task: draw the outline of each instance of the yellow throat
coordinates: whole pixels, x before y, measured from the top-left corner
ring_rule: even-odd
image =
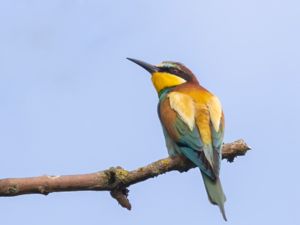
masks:
[[[186,82],[187,81],[182,78],[177,76],[166,72],[154,72],[152,75],[152,81],[155,88],[158,93],[165,88],[176,86],[182,84]]]

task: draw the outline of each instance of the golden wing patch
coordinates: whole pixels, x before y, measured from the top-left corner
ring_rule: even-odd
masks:
[[[218,132],[220,127],[221,120],[222,114],[222,108],[221,104],[219,100],[216,96],[213,96],[209,102],[208,105],[209,112],[212,124],[213,124],[214,129]]]
[[[171,108],[176,111],[179,116],[187,125],[191,131],[193,130],[195,123],[195,105],[193,99],[189,96],[188,95],[177,92],[171,92],[168,96]]]

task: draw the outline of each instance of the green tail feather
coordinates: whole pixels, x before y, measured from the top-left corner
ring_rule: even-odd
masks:
[[[224,203],[226,200],[226,198],[221,185],[219,177],[214,181],[209,178],[205,173],[201,172],[205,186],[208,196],[209,199],[211,203],[219,206],[220,210],[225,221],[227,221],[226,215],[225,214]]]

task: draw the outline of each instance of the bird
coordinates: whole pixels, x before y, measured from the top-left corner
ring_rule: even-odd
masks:
[[[157,65],[153,65],[137,59],[127,58],[129,60],[147,70],[151,75],[151,80],[157,92],[159,99],[157,110],[162,127],[169,156],[182,155],[187,158],[200,169],[209,201],[213,204],[218,206],[225,221],[227,221],[224,206],[226,199],[220,180],[220,168],[222,153],[222,147],[224,135],[224,115],[220,101],[217,96],[201,86],[193,72],[182,63],[170,61],[164,61]]]

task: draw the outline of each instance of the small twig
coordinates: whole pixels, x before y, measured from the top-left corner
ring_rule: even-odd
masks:
[[[129,210],[131,210],[131,205],[128,198],[127,199],[129,191],[127,188],[122,188],[124,189],[115,189],[110,192],[111,196],[116,199],[121,206]]]
[[[78,175],[56,176],[44,176],[25,178],[9,178],[0,180],[0,196],[14,196],[26,194],[41,194],[46,195],[53,192],[80,191],[110,191],[112,197],[116,199],[123,208],[131,209],[131,205],[127,197],[129,191],[127,188],[131,185],[152,178],[170,171],[176,170],[180,172],[183,172],[195,167],[189,160],[182,156],[175,156],[162,159],[145,166],[132,171],[128,171],[120,167],[115,167],[102,171],[94,173]],[[250,148],[248,146],[243,140],[239,140],[232,143],[223,145],[223,149],[222,158],[232,162],[236,156],[244,155]]]

